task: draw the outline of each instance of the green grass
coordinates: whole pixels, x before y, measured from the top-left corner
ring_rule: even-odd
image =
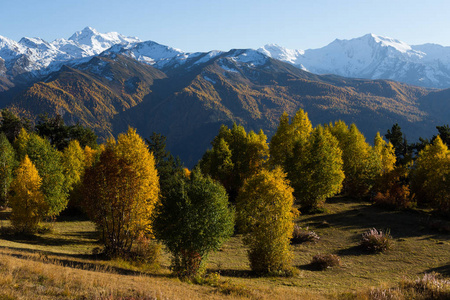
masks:
[[[160,288],[161,295],[171,295],[175,298],[184,296],[213,297],[283,299],[303,297],[313,299],[318,297],[333,298],[346,293],[354,295],[371,287],[397,287],[402,280],[420,278],[423,273],[435,271],[450,278],[450,235],[429,228],[426,223],[430,217],[429,212],[417,210],[397,211],[387,211],[364,202],[356,202],[343,198],[335,198],[325,204],[326,213],[311,215],[301,215],[296,223],[303,228],[308,227],[319,235],[320,239],[317,243],[305,243],[293,246],[293,264],[299,271],[292,277],[255,277],[250,271],[247,259],[247,253],[240,235],[233,236],[218,252],[209,255],[207,267],[209,272],[220,274],[220,285],[210,286],[187,285],[170,276],[169,266],[170,258],[167,253],[163,253],[159,269],[135,265],[121,260],[109,261],[99,260],[91,255],[93,249],[98,246],[95,228],[90,221],[64,218],[54,223],[53,230],[49,233],[28,237],[3,236],[0,240],[0,255],[12,256],[23,260],[44,261],[48,264],[111,274],[115,276],[126,275],[130,278],[147,278],[149,283],[159,279],[165,284],[157,283],[158,287],[167,285],[168,290]],[[375,254],[368,254],[358,247],[361,234],[370,228],[389,229],[393,239],[393,248],[386,252]],[[315,254],[338,254],[341,259],[341,265],[324,271],[316,271],[309,265]],[[8,227],[7,213],[1,213],[0,218],[0,226]],[[183,291],[177,294],[177,288]]]

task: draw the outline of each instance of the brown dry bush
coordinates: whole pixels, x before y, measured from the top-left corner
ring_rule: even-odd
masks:
[[[317,254],[312,258],[311,265],[314,269],[320,270],[324,270],[332,267],[339,266],[341,262],[339,256],[332,254]]]
[[[372,228],[361,235],[360,245],[364,250],[375,253],[383,252],[390,249],[392,246],[392,238],[390,234],[389,230],[383,231]]]

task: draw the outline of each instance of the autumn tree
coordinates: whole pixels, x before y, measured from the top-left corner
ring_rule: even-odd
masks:
[[[134,240],[143,235],[152,236],[151,214],[158,201],[159,188],[158,177],[153,156],[149,151],[143,140],[134,129],[130,128],[126,134],[120,134],[117,141],[109,140],[101,154],[97,163],[86,169],[83,181],[84,195],[82,203],[83,207],[90,218],[98,227],[102,234],[102,239],[105,245],[105,253],[110,256],[124,255],[130,251]]]
[[[448,183],[450,179],[450,152],[447,147],[443,142],[439,135],[432,144],[425,147],[425,149],[420,152],[411,175],[411,187],[416,196],[418,204],[423,205],[428,205],[436,209],[438,209],[443,213],[449,215],[450,213],[450,189]]]
[[[10,203],[12,210],[10,218],[12,225],[17,232],[26,233],[33,233],[37,231],[40,222],[43,218],[48,210],[44,195],[41,190],[41,179],[36,168],[26,154],[16,171],[16,175],[11,185],[13,193]]]
[[[285,273],[290,271],[291,265],[292,254],[290,250],[290,240],[292,236],[294,223],[293,222],[296,212],[293,208],[294,199],[292,194],[293,190],[290,186],[282,169],[279,167],[271,171],[263,169],[245,181],[237,199],[236,209],[237,219],[237,223],[240,229],[244,234],[244,242],[249,248],[248,254],[252,271],[260,273]]]
[[[76,208],[80,206],[81,198],[81,188],[82,180],[86,166],[87,160],[86,162],[85,151],[81,147],[77,140],[71,140],[68,145],[62,152],[62,163],[65,180],[65,186],[68,191],[69,195],[69,201],[68,206],[71,208]],[[87,145],[85,149],[90,149]]]
[[[40,137],[34,133],[27,133],[23,128],[14,144],[19,160],[21,160],[27,155],[36,167],[42,180],[41,191],[43,192],[45,201],[47,205],[46,217],[52,217],[57,216],[60,212],[66,208],[68,200],[68,190],[65,181],[64,171],[61,159],[61,153],[52,147],[52,146],[48,140]]]
[[[287,171],[287,161],[293,157],[294,153],[294,146],[303,143],[305,143],[312,131],[312,125],[308,117],[307,113],[300,109],[290,121],[286,112],[281,116],[277,130],[271,139],[270,144],[270,161],[272,166],[280,165]]]
[[[228,207],[228,198],[225,190],[221,184],[202,174],[196,168],[188,177],[178,174],[174,183],[161,201],[161,205],[157,207],[154,224],[155,234],[167,247],[172,254],[172,268],[179,277],[188,277],[197,275],[209,252],[217,250],[232,234],[234,226],[234,211]]]
[[[244,127],[239,125],[234,124],[231,129],[224,125],[220,128],[219,133],[212,142],[212,149],[206,152],[199,163],[202,172],[209,175],[214,179],[220,181],[226,189],[230,199],[234,201],[243,182],[247,178],[258,172],[268,160],[269,152],[266,135],[261,131],[257,134],[252,131],[246,133]]]
[[[9,142],[5,134],[1,132],[0,137],[0,206],[8,206],[9,191],[10,185],[13,179],[13,169],[17,166],[17,162],[15,158],[15,152],[12,146]]]
[[[366,195],[373,186],[376,174],[376,168],[373,153],[370,145],[365,141],[365,137],[358,129],[354,123],[349,127],[342,121],[334,122],[334,125],[330,124],[327,128],[337,139],[342,152],[343,166],[345,177],[343,184],[343,192],[354,197],[361,197]]]
[[[340,192],[344,178],[342,152],[338,145],[337,139],[328,131],[321,126],[317,126],[305,142],[298,142],[294,147],[294,154],[292,158],[288,160],[288,177],[291,181],[295,197],[300,204],[302,211],[314,211],[323,207],[326,198],[331,197]]]

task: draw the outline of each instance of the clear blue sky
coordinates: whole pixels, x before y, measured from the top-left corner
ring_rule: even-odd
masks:
[[[268,43],[275,43],[288,48],[297,49],[319,48],[331,42],[336,38],[347,39],[361,36],[367,33],[373,33],[398,39],[413,45],[430,42],[450,47],[450,0],[431,0],[427,1],[405,0],[280,0],[274,1],[262,0],[122,0],[0,0],[0,35],[19,41],[22,36],[41,37],[49,42],[61,37],[66,38],[87,26],[91,26],[102,32],[116,31],[128,36],[136,36],[143,40],[151,40],[187,51],[228,50],[232,48],[257,48]]]

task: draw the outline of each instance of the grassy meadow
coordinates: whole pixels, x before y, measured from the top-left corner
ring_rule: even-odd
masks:
[[[389,211],[364,202],[356,202],[346,198],[335,198],[328,201],[325,206],[326,212],[313,215],[301,215],[296,223],[303,228],[314,231],[320,237],[319,241],[293,245],[293,261],[296,271],[293,277],[256,277],[250,271],[241,235],[235,235],[217,252],[209,256],[207,266],[209,275],[202,285],[181,281],[170,274],[170,256],[163,251],[158,266],[132,263],[121,260],[104,260],[92,254],[94,249],[99,247],[94,224],[80,217],[60,217],[49,232],[26,237],[8,234],[8,212],[0,212],[0,223],[2,233],[0,240],[0,299],[224,299],[397,299],[393,298],[374,298],[372,288],[387,289],[399,287],[401,283],[422,277],[424,273],[437,272],[448,279],[450,275],[450,234],[445,224],[436,225],[436,219],[426,210]],[[358,245],[361,234],[370,228],[389,229],[393,239],[392,249],[378,254],[366,254]],[[340,266],[320,271],[313,269],[310,264],[312,257],[317,254],[337,254],[341,260]]]

